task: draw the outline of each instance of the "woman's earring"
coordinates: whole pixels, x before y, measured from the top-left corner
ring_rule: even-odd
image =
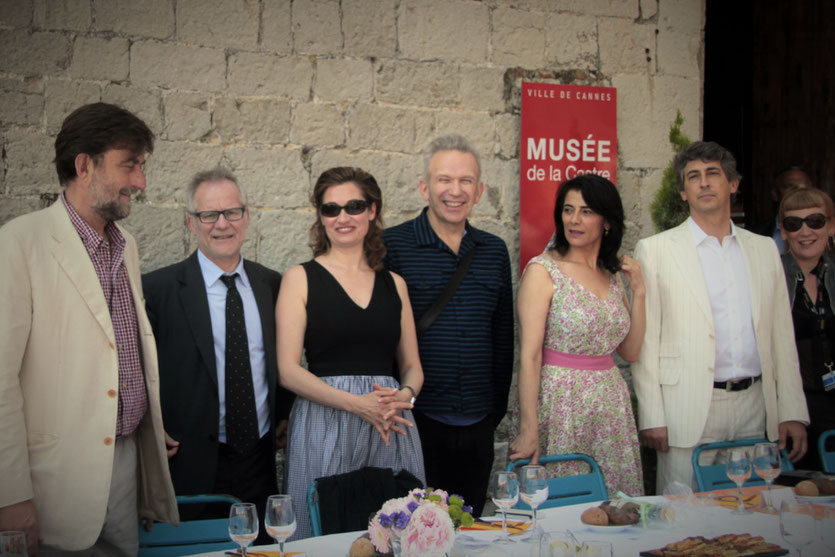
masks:
[[[608,228],[604,228],[604,236],[608,236],[609,234],[610,229],[607,227]]]

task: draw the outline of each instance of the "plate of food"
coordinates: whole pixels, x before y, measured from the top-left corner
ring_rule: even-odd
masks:
[[[801,481],[794,486],[794,491],[798,499],[818,504],[830,503],[835,500],[835,480],[824,476]]]
[[[668,544],[662,548],[639,552],[641,557],[680,557],[710,555],[731,555],[736,556],[740,555],[762,557],[775,557],[786,555],[790,552],[779,545],[767,542],[760,536],[753,536],[749,534],[728,534],[712,538],[705,538],[701,536],[689,537],[679,541]]]
[[[586,509],[581,515],[581,521],[587,529],[597,532],[606,532],[613,533],[623,531],[632,527],[640,521],[640,513],[638,505],[632,502],[620,500],[603,501],[600,505]]]

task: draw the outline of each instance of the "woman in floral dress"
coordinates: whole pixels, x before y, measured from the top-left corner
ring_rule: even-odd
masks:
[[[626,361],[635,361],[640,353],[645,327],[645,287],[638,262],[629,256],[617,257],[624,230],[624,212],[617,189],[610,181],[595,175],[582,175],[563,184],[559,191],[554,212],[556,231],[554,239],[546,252],[532,259],[527,266],[518,290],[517,311],[520,334],[519,406],[514,421],[518,432],[511,444],[511,459],[531,458],[535,463],[542,454],[582,453],[593,457],[599,463],[610,497],[620,490],[634,496],[643,494],[639,444],[628,388],[611,354],[615,351]],[[550,476],[565,476],[588,472],[587,464],[574,462],[547,464]],[[628,281],[633,297],[631,307],[625,293],[623,277]]]

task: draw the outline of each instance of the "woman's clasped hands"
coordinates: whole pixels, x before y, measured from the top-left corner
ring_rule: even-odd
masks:
[[[386,445],[390,445],[390,436],[392,431],[402,435],[406,435],[405,427],[413,427],[414,424],[400,415],[401,411],[412,409],[413,405],[410,401],[410,392],[392,388],[387,388],[375,383],[373,392],[358,396],[358,403],[355,413],[374,426]]]

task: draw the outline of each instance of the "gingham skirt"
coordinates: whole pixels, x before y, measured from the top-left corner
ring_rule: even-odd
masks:
[[[301,539],[313,535],[307,508],[307,493],[312,482],[318,478],[349,472],[368,466],[394,469],[395,473],[403,469],[407,470],[425,484],[425,474],[420,439],[416,427],[407,428],[407,435],[392,433],[389,446],[385,445],[380,436],[371,424],[354,414],[316,403],[302,397],[296,397],[289,419],[289,432],[287,456],[287,483],[286,492],[292,496],[297,520],[297,531],[291,539]],[[398,382],[391,376],[332,376],[321,378],[328,384],[341,390],[360,395],[373,391],[374,382],[382,386],[399,388]],[[411,411],[402,411],[401,416],[414,423]]]

